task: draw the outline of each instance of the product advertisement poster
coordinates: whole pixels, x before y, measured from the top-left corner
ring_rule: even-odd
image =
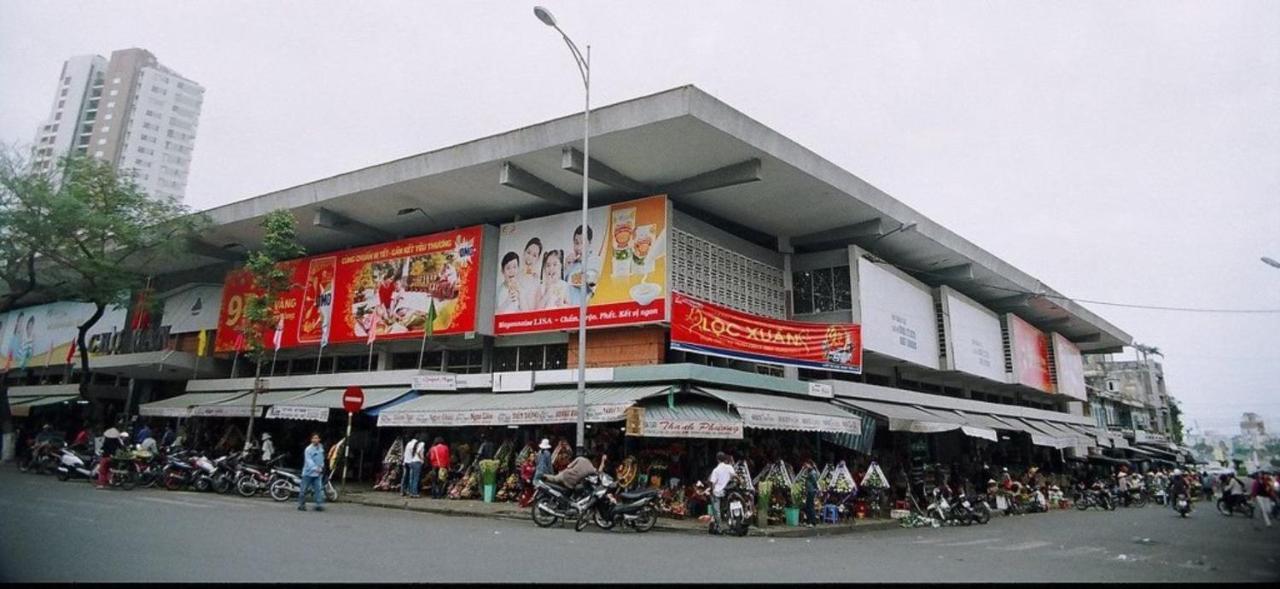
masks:
[[[1081,400],[1087,400],[1087,393],[1084,376],[1083,356],[1078,347],[1060,334],[1054,332],[1051,336],[1056,374],[1056,392]]]
[[[434,335],[449,335],[475,331],[482,228],[477,226],[285,262],[281,264],[293,277],[293,288],[280,298],[276,308],[284,323],[280,347],[319,346],[328,332],[327,344],[368,343],[373,329],[373,340],[422,338],[431,309],[435,308]],[[246,296],[253,292],[251,277],[243,270],[229,274],[223,292],[216,343],[216,352],[236,351],[238,330],[244,319]],[[272,333],[265,336],[267,348],[271,347]]]
[[[1011,346],[1013,369],[1012,382],[1050,393],[1054,392],[1049,369],[1049,340],[1048,336],[1014,314],[1006,314]]]
[[[671,349],[749,361],[860,374],[862,367],[862,350],[860,325],[812,323],[779,320],[746,313],[690,297],[677,291],[672,298]]]
[[[78,326],[88,320],[94,312],[94,305],[89,303],[65,302],[55,302],[12,311],[0,315],[0,370],[6,371],[67,364],[67,356],[78,333]],[[109,307],[86,335],[86,343],[92,336],[123,330],[127,311],[125,307]]]
[[[588,210],[588,235],[582,235],[580,211],[506,224],[500,227],[497,287],[495,297],[494,334],[503,335],[575,329],[579,322],[579,306],[584,292],[583,278],[588,285],[588,327],[632,325],[666,321],[669,208],[665,194]],[[582,262],[584,248],[588,251],[585,273]]]

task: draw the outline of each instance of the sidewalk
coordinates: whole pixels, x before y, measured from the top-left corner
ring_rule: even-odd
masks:
[[[451,516],[480,517],[527,522],[531,520],[529,509],[521,509],[516,502],[501,502],[487,503],[477,500],[456,500],[402,497],[398,493],[375,491],[366,486],[361,488],[349,488],[341,501],[374,507],[400,509]],[[749,535],[755,537],[788,538],[802,538],[838,535],[899,528],[898,522],[894,520],[856,520],[848,524],[825,524],[814,528],[800,527],[773,526],[763,529],[752,527]],[[708,535],[708,526],[693,519],[682,519],[660,518],[653,530],[689,534]]]

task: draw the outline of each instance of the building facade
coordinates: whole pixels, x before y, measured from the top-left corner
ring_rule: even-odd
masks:
[[[72,57],[64,63],[50,115],[37,132],[33,163],[42,169],[53,166],[58,158],[69,154],[95,157],[109,162],[119,171],[132,174],[139,186],[152,196],[180,201],[184,198],[204,92],[204,87],[163,65],[146,49],[131,48],[113,51],[110,60],[94,55]]]

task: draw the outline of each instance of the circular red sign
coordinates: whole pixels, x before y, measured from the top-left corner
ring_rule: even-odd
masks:
[[[358,412],[362,409],[364,402],[364,394],[362,389],[358,387],[353,386],[348,388],[344,391],[342,399],[344,408],[347,412],[352,413]]]

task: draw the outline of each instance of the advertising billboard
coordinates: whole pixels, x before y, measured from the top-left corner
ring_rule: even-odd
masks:
[[[944,370],[959,371],[989,379],[998,382],[1007,382],[1004,368],[1002,331],[999,316],[948,287],[944,286],[938,289],[937,294],[941,304],[944,334],[946,345]]]
[[[580,211],[506,224],[500,227],[497,286],[495,296],[494,334],[504,335],[573,329],[578,326],[584,274],[588,288],[588,327],[633,325],[667,320],[667,246],[669,239],[669,208],[665,194],[588,210],[588,235],[582,236]],[[585,273],[581,261],[584,247],[590,248]]]
[[[671,349],[743,360],[859,374],[862,367],[862,343],[860,326],[852,324],[832,324],[785,321],[745,313],[675,292],[672,297]]]
[[[327,344],[368,343],[371,328],[375,339],[410,339],[423,337],[431,307],[435,307],[434,335],[469,333],[476,330],[478,281],[481,265],[482,227],[478,226],[283,262],[282,267],[293,276],[293,288],[279,298],[276,309],[284,322],[280,348],[320,345],[328,332]],[[242,270],[229,273],[223,290],[215,348],[219,353],[236,350],[239,326],[243,323],[246,297],[254,291],[250,274]],[[266,334],[266,346],[271,347],[272,334]]]
[[[200,285],[178,292],[164,299],[161,326],[167,326],[171,334],[191,333],[206,330],[216,329],[218,325],[219,302],[222,298],[223,285]]]
[[[0,315],[0,365],[5,371],[65,364],[67,353],[78,333],[78,326],[90,318],[94,312],[94,305],[89,303],[67,302],[55,302],[12,311]],[[123,307],[109,307],[86,335],[86,342],[95,335],[124,330],[127,309]]]
[[[1010,382],[1030,387],[1045,392],[1054,392],[1049,369],[1049,341],[1046,335],[1018,316],[1010,313],[1005,315],[1009,338],[1013,370]]]
[[[1083,356],[1078,347],[1061,334],[1052,333],[1051,338],[1056,374],[1056,392],[1081,400],[1087,400],[1087,393],[1084,376]]]
[[[932,292],[929,288],[858,255],[857,262],[857,288],[860,305],[863,342],[866,349],[934,369],[939,369],[939,354],[937,334],[937,321]]]

